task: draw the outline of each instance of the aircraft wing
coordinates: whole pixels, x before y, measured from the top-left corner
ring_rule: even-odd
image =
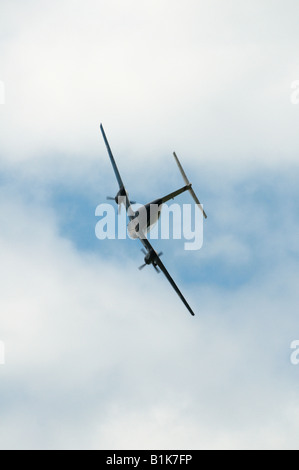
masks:
[[[155,261],[156,264],[164,274],[186,307],[192,316],[194,316],[195,315],[187,301],[172,278],[158,255]],[[145,248],[149,251],[153,250],[155,251],[150,243],[147,238],[140,238],[140,240]]]
[[[109,144],[105,133],[103,127],[101,123],[100,127],[103,138],[109,155],[115,174],[117,180],[119,185],[120,189],[124,188],[124,185],[119,172],[115,161]]]

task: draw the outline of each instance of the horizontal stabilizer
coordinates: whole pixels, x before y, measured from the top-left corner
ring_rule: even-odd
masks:
[[[173,155],[175,159],[181,174],[184,180],[185,184],[189,186],[189,188],[188,189],[191,195],[195,202],[202,212],[204,217],[207,218],[207,216],[205,212],[194,191],[192,188],[192,186],[186,175],[178,158],[175,152],[173,152]]]

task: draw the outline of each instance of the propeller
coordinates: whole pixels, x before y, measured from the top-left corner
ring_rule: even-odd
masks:
[[[116,202],[117,196],[115,197],[107,196],[106,198],[107,200]],[[121,206],[124,202],[123,199],[121,203],[118,203],[118,215],[122,214],[121,213]],[[133,205],[137,203],[134,201],[130,201],[130,205]]]
[[[160,271],[157,266],[157,265],[153,263],[153,266],[157,272],[158,273],[160,273]],[[157,256],[160,258],[163,254],[163,252],[160,252]]]
[[[148,264],[152,264],[155,270],[159,273],[160,273],[160,271],[157,266],[155,262],[155,259],[151,259],[151,260],[145,258],[145,263],[138,268],[140,270],[141,270]],[[141,251],[145,256],[146,258],[149,254],[149,251],[148,254],[142,247]],[[159,252],[161,253],[157,254],[157,257],[159,257],[163,255],[163,252]]]
[[[142,270],[146,265],[146,263],[145,263],[138,268],[140,270]],[[146,252],[142,247],[141,251],[146,257],[147,253]]]

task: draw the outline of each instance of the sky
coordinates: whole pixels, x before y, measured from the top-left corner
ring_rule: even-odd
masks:
[[[54,0],[50,2],[1,0],[0,17],[0,341],[5,347],[5,364],[0,364],[0,449],[298,449],[299,415],[299,366],[293,362],[291,344],[299,338],[298,304],[299,248],[298,130],[299,110],[298,1],[199,0],[105,1]],[[150,267],[137,271],[144,260],[137,240],[97,240],[95,208],[117,192],[117,183],[98,127],[103,124],[130,197],[143,204],[183,186],[172,153],[175,149],[209,218],[204,222],[203,247],[197,251],[184,251],[184,240],[156,240],[152,242],[197,315],[191,317],[165,279]],[[181,204],[193,201],[186,194],[175,201]]]

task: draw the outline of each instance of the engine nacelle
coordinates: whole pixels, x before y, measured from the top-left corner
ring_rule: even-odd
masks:
[[[148,265],[154,263],[155,260],[157,256],[156,253],[152,250],[149,252],[148,252],[144,258],[145,265],[146,264]]]
[[[115,197],[115,200],[116,204],[121,205],[121,203],[125,200],[122,198],[126,198],[126,192],[124,188],[120,189]]]
[[[155,250],[152,249],[152,250],[145,255],[144,260],[145,264],[149,265],[152,264],[156,269],[157,265],[157,261],[160,256],[162,256],[163,253],[162,252],[158,254]]]

